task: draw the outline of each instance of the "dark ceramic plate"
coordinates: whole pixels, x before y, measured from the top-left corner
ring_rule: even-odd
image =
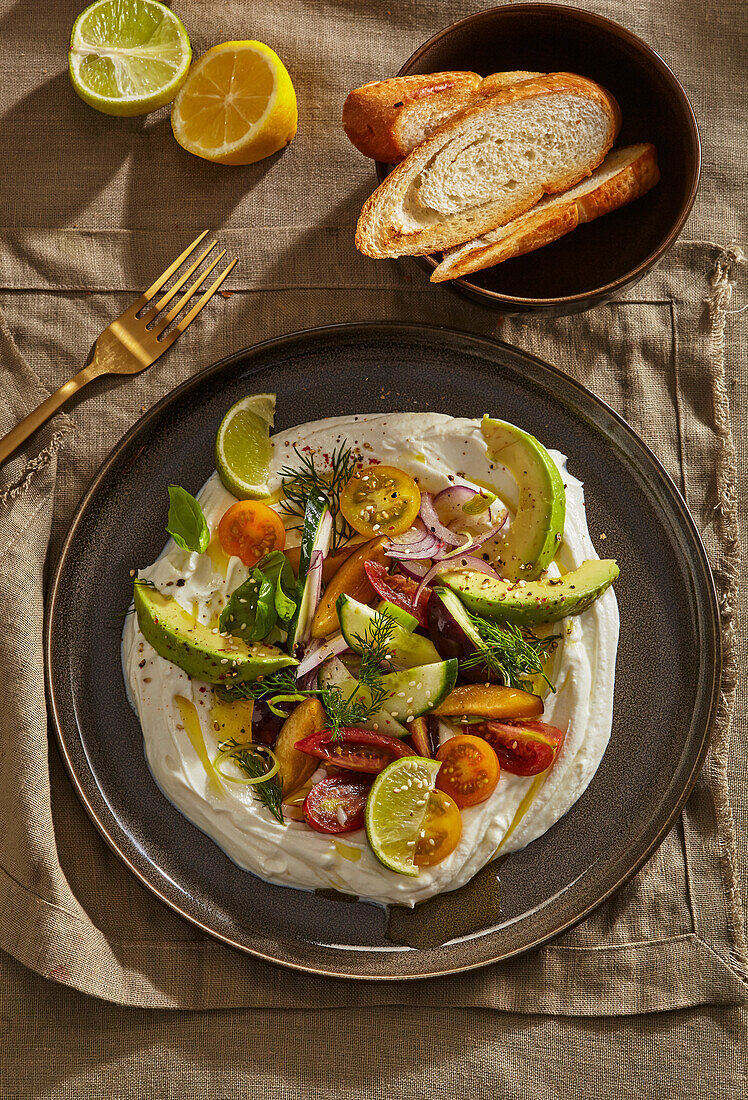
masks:
[[[660,259],[678,237],[694,202],[700,174],[700,145],[695,116],[681,84],[659,55],[625,27],[595,13],[560,4],[513,3],[473,14],[435,34],[404,63],[398,76],[467,69],[483,75],[499,71],[567,71],[582,74],[610,89],[622,109],[622,128],[615,144],[621,146],[642,142],[655,143],[662,175],[659,184],[646,195],[627,206],[579,228],[553,244],[446,285],[504,313],[536,312],[554,316],[580,311],[603,302],[640,279]],[[437,263],[429,257],[419,261],[430,276]],[[390,168],[377,164],[380,180]]]
[[[123,861],[161,900],[211,935],[266,959],[316,973],[363,978],[422,977],[477,967],[533,948],[582,918],[630,877],[663,838],[687,797],[703,758],[713,715],[720,669],[718,611],[710,571],[696,529],[679,494],[655,458],[622,420],[588,391],[548,365],[503,344],[442,328],[374,323],[312,330],[256,346],[207,369],[163,399],[118,444],[83,499],[63,548],[52,584],[45,640],[52,717],[73,782],[95,824]],[[585,482],[589,524],[594,541],[606,531],[605,550],[622,566],[617,591],[622,623],[612,741],[594,780],[574,808],[536,843],[479,874],[467,887],[410,911],[387,912],[380,906],[273,886],[240,869],[163,797],[146,768],[139,725],[127,702],[120,665],[120,627],[101,628],[131,597],[130,569],[151,562],[163,547],[168,484],[176,481],[195,493],[213,469],[213,442],[220,419],[233,402],[252,391],[276,391],[278,430],[307,419],[383,410],[432,410],[475,417],[493,409],[569,455],[569,468]]]

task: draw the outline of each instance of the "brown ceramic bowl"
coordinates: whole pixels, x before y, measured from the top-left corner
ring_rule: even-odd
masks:
[[[657,147],[662,179],[651,192],[625,207],[584,226],[551,245],[449,284],[472,298],[503,313],[570,314],[603,303],[644,276],[675,242],[694,203],[700,172],[700,142],[694,113],[679,81],[658,54],[627,29],[592,12],[554,4],[517,3],[476,13],[441,31],[419,48],[401,68],[398,76],[452,70],[471,70],[483,75],[502,70],[573,71],[597,81],[612,92],[620,104],[623,120],[618,145],[650,141]],[[417,260],[430,274],[437,262],[426,256]],[[390,166],[376,164],[380,181],[390,170]]]

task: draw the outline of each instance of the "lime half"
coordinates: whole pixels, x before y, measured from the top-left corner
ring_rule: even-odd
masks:
[[[172,102],[188,74],[191,58],[190,41],[182,22],[171,10],[155,0],[96,0],[77,19],[72,30],[69,53],[69,68],[71,80],[78,95],[89,105],[106,114],[123,117],[145,114]]]
[[[420,873],[414,861],[417,841],[426,815],[429,795],[434,788],[437,774],[441,765],[439,761],[417,756],[409,756],[394,760],[376,777],[368,796],[366,810],[366,828],[368,840],[375,855],[390,870],[413,877]]]
[[[223,418],[218,431],[215,448],[216,467],[222,482],[227,489],[239,499],[260,499],[268,496],[270,492],[268,481],[272,450],[268,432],[273,425],[275,406],[275,394],[258,394],[246,397],[232,406]]]

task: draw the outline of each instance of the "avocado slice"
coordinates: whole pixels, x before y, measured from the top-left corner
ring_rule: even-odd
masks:
[[[258,679],[298,662],[275,647],[258,643],[249,645],[235,636],[216,633],[185,611],[173,597],[164,595],[152,586],[136,581],[134,585],[134,602],[139,626],[145,638],[161,656],[174,663],[192,678],[208,682],[229,684]]]
[[[498,569],[502,576],[512,579],[536,580],[553,559],[563,537],[565,517],[565,488],[560,472],[546,449],[531,435],[509,423],[484,416],[481,427],[490,458],[508,468],[518,485],[519,501],[514,520],[499,547]]]
[[[557,621],[567,616],[581,614],[618,578],[619,570],[615,561],[610,559],[594,559],[583,562],[577,569],[557,578],[546,578],[534,581],[511,581],[494,578],[470,569],[450,571],[440,575],[439,582],[455,592],[470,611],[492,621],[526,626]]]

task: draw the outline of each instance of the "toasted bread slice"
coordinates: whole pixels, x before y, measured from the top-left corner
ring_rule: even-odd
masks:
[[[456,115],[416,148],[391,173],[364,205],[357,227],[356,244],[361,252],[374,257],[394,257],[443,251],[505,224],[537,203],[543,194],[566,190],[593,172],[609,151],[620,126],[620,111],[614,98],[596,83],[574,74],[556,73],[510,85]]]
[[[660,175],[655,147],[651,144],[639,144],[613,150],[591,176],[564,193],[544,196],[531,210],[501,227],[448,251],[430,278],[433,283],[457,278],[540,248],[571,232],[580,224],[591,221],[621,207],[645,194],[659,181]]]
[[[366,156],[385,163],[396,164],[447,120],[466,107],[507,86],[542,74],[526,72],[497,73],[483,79],[478,74],[470,72],[445,72],[433,74],[398,77],[370,83],[349,93],[344,104],[342,118],[344,131],[356,148]]]

